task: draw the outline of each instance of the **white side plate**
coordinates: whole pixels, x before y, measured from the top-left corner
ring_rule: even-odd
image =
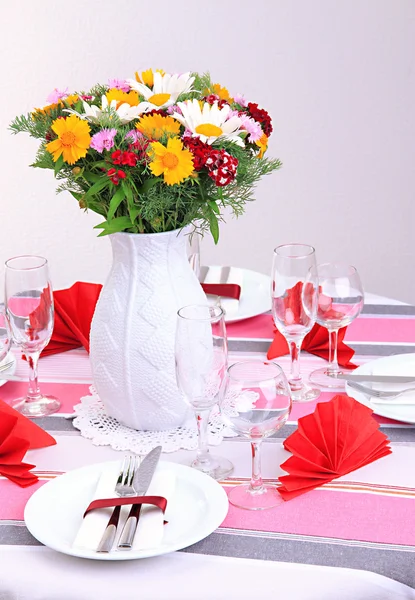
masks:
[[[169,462],[160,462],[156,470],[174,470],[176,477],[175,492],[168,505],[168,522],[165,526],[163,542],[155,548],[125,552],[115,551],[105,554],[73,547],[72,545],[82,520],[83,513],[91,500],[99,477],[104,470],[115,464],[106,462],[87,466],[66,473],[47,483],[36,491],[26,505],[24,515],[26,525],[32,535],[39,541],[50,548],[68,555],[97,560],[130,560],[155,556],[179,550],[200,541],[218,528],[225,518],[228,510],[228,499],[225,491],[215,480],[196,470],[186,466]]]
[[[415,354],[411,353],[386,357],[368,362],[354,370],[353,373],[365,375],[371,374],[376,375],[415,375]],[[415,392],[404,395],[414,401],[413,405],[394,404],[394,400],[392,397],[389,404],[379,404],[372,402],[370,397],[358,391],[351,388],[346,381],[346,390],[347,394],[373,410],[375,414],[399,421],[415,424]],[[371,384],[375,389],[382,390],[400,389],[409,386],[406,384],[378,383],[380,384]]]

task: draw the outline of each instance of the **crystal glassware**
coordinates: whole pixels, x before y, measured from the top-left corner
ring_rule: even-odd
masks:
[[[8,355],[11,345],[10,333],[5,312],[5,308],[4,305],[0,305],[0,368],[3,362],[8,362],[10,359],[5,360]]]
[[[303,244],[287,244],[276,247],[274,251],[271,280],[272,312],[275,325],[278,330],[285,338],[288,344],[291,360],[291,372],[288,380],[292,393],[292,401],[301,402],[315,400],[320,394],[320,390],[309,386],[303,382],[300,372],[300,353],[303,340],[312,328],[315,322],[317,306],[317,293],[316,286],[311,285],[312,281],[309,274],[310,268],[316,265],[315,250],[312,246]],[[307,288],[305,284],[307,277],[309,278]]]
[[[229,367],[221,395],[220,407],[222,418],[225,424],[238,434],[250,440],[252,451],[252,474],[250,484],[235,486],[228,495],[229,500],[233,505],[250,510],[258,510],[271,508],[283,503],[275,485],[264,484],[261,475],[261,443],[263,439],[272,435],[281,428],[288,418],[292,406],[291,391],[283,370],[275,363],[259,360],[236,363]]]
[[[219,306],[195,305],[190,305],[179,309],[178,314],[175,348],[176,374],[178,386],[188,404],[193,408],[196,418],[198,433],[198,449],[196,458],[190,465],[218,480],[226,478],[234,470],[231,462],[225,458],[211,455],[208,448],[207,438],[209,417],[213,407],[218,401],[220,391],[227,367],[227,341],[223,310]]]
[[[316,321],[328,330],[329,338],[329,361],[327,366],[313,371],[310,375],[310,381],[320,387],[335,388],[343,388],[345,384],[344,380],[336,379],[339,374],[347,373],[349,369],[339,368],[337,357],[338,335],[339,329],[349,325],[360,313],[364,304],[364,293],[359,274],[354,266],[337,262],[331,262],[312,267],[309,274],[310,287],[315,285],[318,292],[318,307]]]
[[[44,395],[40,392],[38,381],[38,361],[40,353],[48,343],[52,335],[54,320],[54,308],[52,290],[47,261],[44,257],[27,255],[9,259],[5,264],[5,299],[6,315],[13,342],[20,347],[27,360],[30,369],[29,382],[29,388],[26,396],[15,400],[12,405],[16,410],[29,417],[40,417],[54,413],[60,408],[60,403],[55,397]]]

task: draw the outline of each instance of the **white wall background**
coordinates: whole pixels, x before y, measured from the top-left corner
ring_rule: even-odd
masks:
[[[269,273],[274,246],[293,241],[315,244],[319,261],[346,260],[358,267],[366,290],[415,304],[415,73],[415,0],[302,0],[192,0],[145,2],[141,0],[74,0],[64,3],[53,0],[15,0],[2,3],[0,33],[2,63],[0,103],[0,265],[10,256],[23,253],[39,253],[49,257],[55,290],[79,280],[104,281],[112,257],[108,239],[97,239],[93,227],[100,217],[83,213],[69,194],[56,196],[53,172],[30,168],[38,143],[24,134],[13,137],[6,128],[15,115],[45,104],[46,97],[53,88],[86,89],[111,77],[127,77],[150,66],[171,71],[210,71],[214,80],[262,105],[272,114],[274,129],[268,153],[283,160],[283,169],[264,179],[244,216],[221,226],[221,238],[217,248],[207,239],[201,244],[204,264],[231,264]]]

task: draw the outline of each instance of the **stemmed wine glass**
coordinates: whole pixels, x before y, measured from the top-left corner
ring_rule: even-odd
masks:
[[[308,279],[310,286],[318,286],[318,307],[316,319],[317,323],[328,329],[329,337],[329,362],[327,366],[313,371],[310,375],[310,381],[319,386],[331,388],[343,387],[345,381],[337,379],[338,375],[343,374],[349,370],[339,368],[337,357],[338,335],[339,329],[349,325],[360,313],[364,304],[364,292],[358,272],[354,266],[337,262],[318,265],[311,268]]]
[[[222,480],[233,472],[233,464],[225,458],[211,455],[208,448],[207,439],[207,432],[209,417],[213,407],[218,401],[220,391],[227,367],[227,341],[223,310],[220,306],[190,305],[179,309],[178,314],[175,349],[176,373],[178,387],[182,392],[185,399],[195,412],[198,430],[198,449],[196,459],[192,462],[191,466],[209,475],[217,480]]]
[[[303,383],[300,373],[300,351],[304,337],[309,333],[315,323],[317,304],[317,290],[309,274],[310,268],[316,265],[315,250],[312,246],[304,244],[285,244],[274,249],[274,253],[272,269],[272,312],[275,325],[278,330],[285,338],[289,347],[291,359],[291,372],[288,380],[292,393],[293,401],[301,402],[310,401],[317,398],[320,394],[320,390],[309,386]],[[307,276],[309,285],[305,287]]]
[[[29,378],[29,388],[26,396],[15,400],[12,406],[21,413],[29,417],[39,417],[55,413],[60,408],[60,402],[54,397],[41,394],[38,384],[38,374],[37,370],[39,355],[51,338],[54,322],[54,307],[51,283],[49,277],[47,260],[41,256],[27,256],[14,257],[5,262],[5,299],[6,315],[12,338],[15,344],[19,346],[27,359],[30,371]]]
[[[286,421],[290,413],[292,405],[290,388],[284,373],[279,365],[273,362],[265,362],[259,360],[236,363],[229,367],[221,396],[220,407],[222,418],[225,424],[239,434],[251,441],[252,455],[252,475],[250,484],[237,486],[232,489],[228,496],[230,502],[236,506],[251,510],[258,510],[271,508],[283,503],[275,485],[268,485],[263,483],[261,473],[261,443],[263,439],[272,435],[281,428]]]

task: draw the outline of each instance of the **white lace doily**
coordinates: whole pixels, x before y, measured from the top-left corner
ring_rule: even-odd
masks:
[[[108,445],[116,450],[133,452],[140,455],[146,454],[156,446],[161,445],[164,452],[173,452],[180,449],[191,450],[197,449],[197,430],[196,423],[193,417],[186,426],[166,431],[139,431],[129,428],[106,414],[103,403],[98,396],[95,389],[91,385],[89,396],[82,397],[79,404],[73,406],[76,416],[73,421],[73,426],[80,430],[82,436],[91,440],[94,445]],[[209,421],[208,430],[208,445],[219,445],[225,437],[233,437],[237,434],[225,426],[218,410],[216,406],[212,411]],[[236,403],[240,401],[241,397],[236,398],[232,395],[225,400],[224,407],[229,414],[234,414]],[[259,396],[256,392],[245,391],[243,401],[245,407],[252,406]]]

